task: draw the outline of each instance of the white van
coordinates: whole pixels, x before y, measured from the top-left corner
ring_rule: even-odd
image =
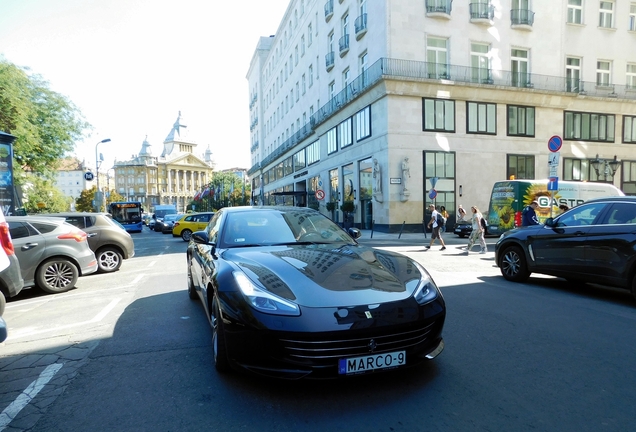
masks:
[[[513,228],[521,226],[521,216],[523,209],[535,200],[539,203],[539,208],[535,211],[541,224],[548,217],[555,216],[560,213],[559,206],[564,204],[571,208],[593,198],[612,196],[624,196],[623,192],[611,184],[587,182],[558,181],[557,186],[558,190],[552,191],[547,190],[549,180],[517,180],[499,181],[493,185],[487,217],[489,235],[498,235]]]

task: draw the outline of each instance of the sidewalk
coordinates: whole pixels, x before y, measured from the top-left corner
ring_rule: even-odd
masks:
[[[387,233],[368,230],[361,230],[362,236],[358,239],[358,243],[370,246],[400,246],[429,245],[431,238],[431,233],[427,232],[425,238],[423,233],[391,233]],[[468,245],[468,238],[461,238],[453,233],[447,232],[441,235],[446,244],[451,246],[458,245]],[[489,250],[494,251],[494,246],[498,239],[495,237],[486,237],[486,243]],[[440,246],[439,240],[435,240],[434,246]],[[478,243],[473,250],[478,250]]]

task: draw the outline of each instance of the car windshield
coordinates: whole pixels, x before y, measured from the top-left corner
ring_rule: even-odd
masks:
[[[181,215],[175,214],[165,215],[164,221],[168,222],[177,220]]]
[[[267,245],[283,245],[301,243],[313,243],[317,244],[328,243],[341,243],[354,244],[353,239],[337,225],[328,218],[318,212],[303,209],[283,211],[281,210],[256,209],[244,211],[227,213],[221,232],[222,246],[227,247],[237,247]]]

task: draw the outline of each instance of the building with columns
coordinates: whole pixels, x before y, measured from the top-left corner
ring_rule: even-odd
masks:
[[[195,194],[202,189],[209,181],[214,168],[211,151],[209,147],[203,152],[198,151],[198,144],[188,139],[187,128],[180,112],[174,124],[163,143],[160,155],[154,155],[149,142],[145,139],[142,144],[140,152],[129,160],[123,161],[115,161],[113,168],[115,190],[129,201],[140,201],[146,212],[152,212],[156,205],[165,204],[174,204],[179,211],[186,211]]]
[[[250,132],[252,201],[274,205],[278,192],[299,192],[288,199],[307,198],[307,204],[329,215],[328,204],[353,201],[355,226],[395,232],[405,223],[407,229],[420,231],[430,203],[448,208],[452,222],[458,204],[487,210],[492,186],[498,180],[548,178],[549,141],[554,135],[562,139],[558,179],[612,183],[630,195],[636,192],[636,48],[636,10],[635,1],[545,0],[476,0],[464,3],[450,0],[291,0],[275,34],[259,39],[248,70]],[[608,169],[608,162],[618,160],[618,170]],[[330,215],[342,221],[339,209]]]

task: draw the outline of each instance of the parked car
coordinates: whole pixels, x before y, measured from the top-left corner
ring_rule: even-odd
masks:
[[[15,254],[13,243],[10,235],[9,228],[1,208],[0,209],[0,343],[7,339],[8,334],[7,326],[3,317],[6,301],[6,297],[11,297],[16,295],[22,290],[24,283],[19,266],[19,263]]]
[[[68,291],[76,285],[79,276],[90,274],[96,272],[98,268],[96,256],[89,246],[86,233],[58,217],[26,216],[6,216],[11,236],[24,280],[24,287],[30,287],[35,286],[48,293],[58,293]]]
[[[134,257],[134,242],[131,236],[120,223],[116,221],[107,213],[77,212],[69,212],[67,213],[61,213],[49,214],[48,216],[62,217],[70,224],[82,230],[88,234],[88,242],[91,249],[94,252],[98,262],[98,271],[102,273],[115,272],[121,267],[123,260]]]
[[[233,368],[275,377],[298,378],[324,378],[341,377],[409,366],[437,356],[443,349],[442,329],[445,321],[445,302],[433,279],[421,264],[401,254],[362,246],[355,241],[361,234],[355,227],[345,231],[319,212],[309,208],[291,207],[227,207],[217,212],[205,230],[193,233],[186,254],[189,298],[201,300],[211,326],[214,362],[217,370],[223,372]]]
[[[154,218],[155,222],[153,226],[154,231],[163,233],[163,232],[164,221],[167,217],[169,221],[171,217],[177,217],[177,213],[172,213],[163,216]]]
[[[472,232],[472,221],[461,220],[461,221],[456,222],[453,232],[461,238],[468,237]],[[489,235],[488,229],[488,225],[486,225],[484,235]],[[486,221],[485,217],[483,220]]]
[[[214,212],[202,212],[200,213],[194,213],[183,215],[177,220],[174,223],[172,230],[172,234],[175,238],[180,236],[185,242],[189,241],[193,232],[204,230],[213,216]]]
[[[571,209],[556,217],[546,219],[545,224],[518,228],[502,234],[495,247],[495,262],[500,267],[502,275],[508,280],[520,282],[527,280],[532,272],[561,277],[573,282],[583,284],[587,282],[627,289],[636,297],[636,215],[636,197],[631,196],[621,197],[617,196],[590,200]]]
[[[171,234],[172,232],[175,221],[181,217],[183,215],[177,214],[169,214],[171,215],[166,215],[160,224],[161,226],[161,232],[164,234]]]
[[[8,224],[0,208],[0,242],[2,247],[0,249],[0,291],[4,296],[8,298],[16,296],[22,289],[24,285],[24,281],[21,273],[18,259],[16,255]]]

